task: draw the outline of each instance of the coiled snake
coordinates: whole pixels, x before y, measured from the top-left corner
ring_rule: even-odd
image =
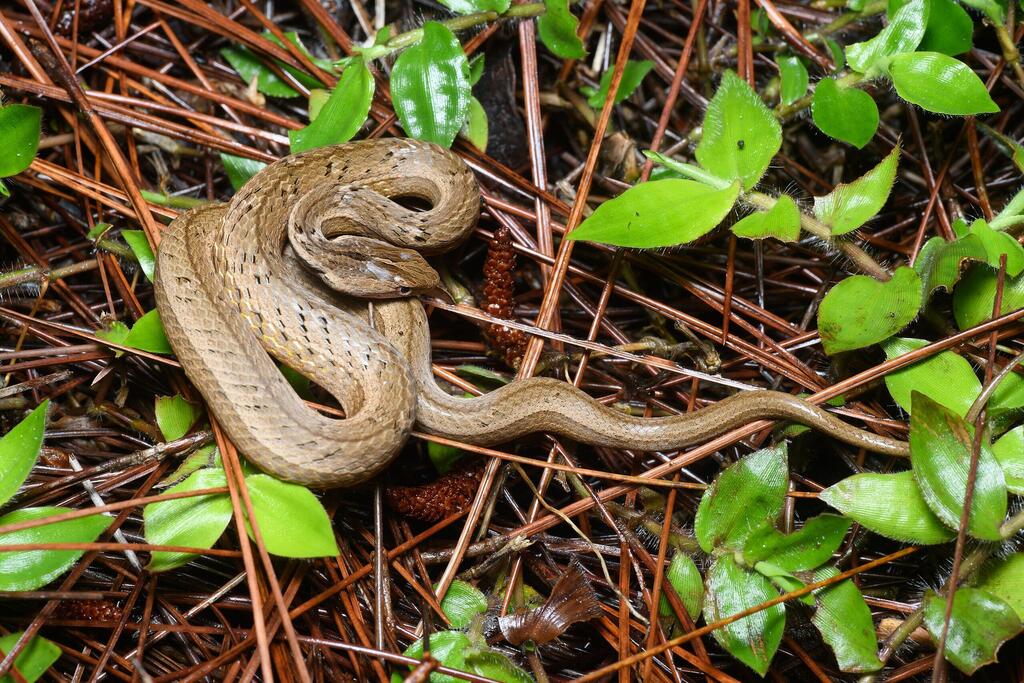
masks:
[[[417,295],[438,286],[438,276],[422,256],[448,251],[466,238],[478,219],[480,196],[473,174],[455,154],[431,144],[399,139],[379,139],[318,149],[279,160],[257,173],[228,204],[200,208],[181,215],[163,232],[155,280],[156,300],[168,338],[186,372],[236,446],[259,467],[276,477],[314,487],[350,486],[370,478],[391,462],[414,428],[476,445],[495,445],[532,432],[556,433],[588,444],[643,450],[673,450],[698,443],[759,419],[783,419],[802,423],[853,445],[888,454],[907,455],[907,444],[854,428],[812,404],[781,392],[746,391],[688,415],[653,418],[635,418],[603,405],[566,382],[547,378],[520,379],[476,399],[449,396],[433,379],[428,321]],[[344,407],[346,418],[334,420],[311,409],[296,394],[270,356],[290,366],[332,394]],[[430,209],[418,212],[394,200],[406,197],[428,202]],[[373,325],[369,324],[365,298],[375,299]]]

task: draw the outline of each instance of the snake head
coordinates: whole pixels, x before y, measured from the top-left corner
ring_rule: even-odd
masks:
[[[318,275],[329,287],[351,296],[376,299],[401,298],[425,294],[435,294],[440,287],[440,276],[419,253],[413,250],[394,246],[375,239],[355,236],[339,236],[331,239],[333,249],[328,253],[321,252],[315,265]],[[343,241],[345,248],[340,248]]]

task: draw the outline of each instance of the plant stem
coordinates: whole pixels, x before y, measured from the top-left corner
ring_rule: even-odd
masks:
[[[1019,84],[1024,88],[1024,67],[1022,67],[1019,50],[1013,40],[1007,27],[1000,23],[993,23],[994,30],[1002,51],[1002,55],[1005,61],[1012,69]]]
[[[0,289],[33,283],[40,283],[46,281],[51,281],[93,270],[98,266],[95,260],[87,260],[55,268],[45,268],[37,266],[31,266],[0,274]]]
[[[498,20],[530,18],[542,15],[546,12],[545,3],[529,3],[518,5],[513,5],[505,12],[501,14],[493,11],[475,13],[456,17],[439,22],[454,32],[467,29],[475,26]],[[381,51],[372,53],[374,58],[385,56],[393,52],[411,45],[422,39],[423,31],[422,27],[395,36],[386,42],[382,47]]]

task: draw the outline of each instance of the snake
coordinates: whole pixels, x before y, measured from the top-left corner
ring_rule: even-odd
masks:
[[[438,384],[433,371],[429,321],[422,299],[440,286],[439,274],[426,260],[459,247],[475,228],[481,209],[481,193],[472,170],[458,155],[435,144],[399,138],[382,138],[344,143],[287,156],[262,168],[228,201],[183,212],[162,231],[154,279],[155,298],[166,335],[184,371],[234,446],[260,469],[280,479],[315,488],[351,487],[373,478],[392,462],[414,430],[476,446],[493,447],[532,433],[548,433],[589,445],[643,451],[674,451],[699,444],[759,420],[784,420],[803,424],[853,446],[888,455],[907,456],[908,443],[852,426],[811,402],[783,392],[759,389],[741,392],[686,414],[652,417],[634,416],[602,403],[566,381],[549,377],[520,378],[475,398],[454,395]],[[324,414],[300,397],[280,369],[289,366],[337,399],[345,417]]]

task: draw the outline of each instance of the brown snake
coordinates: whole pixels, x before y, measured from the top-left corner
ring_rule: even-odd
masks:
[[[639,419],[605,406],[566,382],[545,378],[520,379],[481,397],[468,399],[449,395],[436,384],[432,371],[428,320],[416,295],[438,287],[438,276],[422,257],[451,249],[466,238],[478,219],[480,198],[474,175],[456,155],[433,145],[400,139],[380,139],[318,149],[275,162],[254,176],[227,205],[215,205],[183,213],[163,232],[155,280],[156,300],[168,337],[182,365],[235,445],[262,469],[282,479],[317,487],[351,486],[370,478],[392,461],[413,428],[486,447],[532,432],[554,433],[589,444],[646,451],[678,449],[714,438],[732,429],[762,419],[785,419],[807,425],[855,446],[892,455],[907,455],[908,444],[852,427],[826,411],[791,395],[769,391],[745,391],[691,414]],[[331,393],[345,409],[346,419],[327,418],[301,401],[272,360],[271,354]],[[394,200],[406,197],[430,203],[429,210],[415,211]],[[365,299],[376,299],[371,327]]]

